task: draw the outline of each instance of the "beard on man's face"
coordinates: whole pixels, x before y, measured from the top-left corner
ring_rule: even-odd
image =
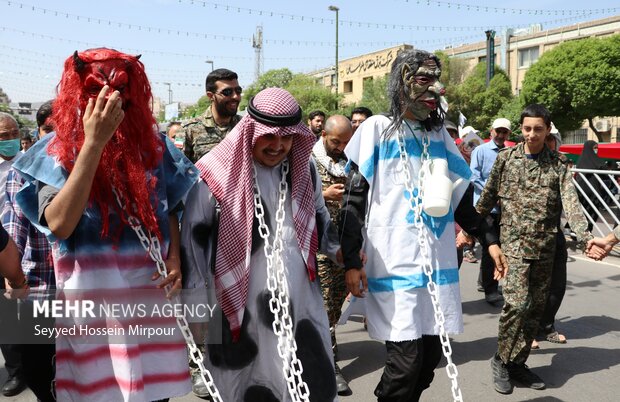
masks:
[[[342,151],[335,147],[330,146],[328,140],[327,142],[325,138],[323,138],[323,145],[327,155],[335,161],[336,161],[340,160],[343,156],[343,151]]]
[[[232,100],[226,101],[213,101],[218,114],[225,117],[231,117],[236,116],[239,102]]]
[[[335,149],[326,149],[326,152],[329,157],[336,161],[342,158],[343,156],[343,152],[338,149],[334,148]]]

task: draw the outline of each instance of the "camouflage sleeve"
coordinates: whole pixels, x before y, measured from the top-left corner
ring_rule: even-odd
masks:
[[[501,183],[501,179],[507,153],[505,152],[500,152],[493,166],[489,176],[476,205],[476,209],[480,215],[484,217],[488,215],[498,202],[499,198],[498,195]]]
[[[180,128],[176,133],[175,142],[182,142],[183,146],[183,152],[188,159],[194,163],[195,163],[194,156],[192,139],[191,134],[191,126],[185,125]]]
[[[581,205],[578,198],[577,192],[572,181],[572,174],[565,164],[562,167],[562,172],[560,175],[560,193],[563,207],[566,217],[571,228],[575,233],[580,241],[583,243],[593,238],[592,234],[587,229],[587,221],[582,211]]]

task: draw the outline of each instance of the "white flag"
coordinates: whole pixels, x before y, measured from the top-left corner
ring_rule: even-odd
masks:
[[[459,113],[459,120],[458,129],[459,137],[461,138],[464,136],[463,129],[467,121],[467,119],[460,111]]]
[[[460,112],[459,113],[459,127],[461,128],[465,126],[467,122],[467,118]]]

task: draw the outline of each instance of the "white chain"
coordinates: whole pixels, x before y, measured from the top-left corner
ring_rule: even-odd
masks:
[[[440,329],[440,340],[442,345],[443,353],[447,360],[446,370],[447,374],[451,381],[451,388],[454,401],[463,402],[462,394],[458,382],[458,371],[456,366],[452,361],[452,350],[449,337],[445,329],[445,318],[440,305],[437,292],[437,286],[433,280],[433,268],[430,260],[427,239],[427,231],[422,218],[422,213],[424,194],[424,189],[423,182],[425,174],[424,163],[432,163],[428,150],[430,139],[425,130],[422,135],[422,153],[420,157],[421,168],[418,173],[418,191],[415,197],[414,193],[409,160],[405,144],[404,133],[399,130],[398,135],[398,141],[400,156],[400,161],[403,168],[403,172],[406,190],[405,194],[405,198],[409,200],[409,208],[414,214],[414,223],[418,232],[418,243],[423,263],[423,270],[428,279],[427,289],[430,295],[433,307],[435,320]],[[414,137],[415,133],[411,130]]]
[[[176,315],[177,324],[184,338],[189,349],[189,354],[192,361],[200,368],[200,375],[211,397],[214,402],[222,402],[222,398],[219,391],[215,385],[211,374],[204,365],[202,352],[198,348],[195,342],[187,321],[184,315]],[[139,239],[142,246],[147,252],[149,256],[156,264],[157,270],[161,277],[166,278],[168,274],[166,268],[161,252],[159,239],[155,236],[150,234],[148,236],[144,231],[140,222],[135,216],[127,213],[127,219],[130,226],[134,231]],[[113,191],[117,202],[122,209],[123,206],[119,196],[115,188]],[[170,283],[164,287],[167,294],[171,289]],[[178,296],[173,296],[173,302],[178,303]]]
[[[282,239],[283,225],[285,214],[284,206],[288,189],[286,178],[289,171],[289,165],[286,159],[281,166],[281,179],[279,185],[278,207],[276,214],[276,228],[272,245],[269,241],[270,230],[265,221],[265,215],[261,197],[261,193],[256,176],[256,167],[253,165],[253,175],[254,205],[255,215],[259,222],[258,231],[264,242],[264,251],[267,267],[267,287],[271,294],[269,305],[270,310],[274,316],[272,327],[274,333],[278,338],[278,353],[282,360],[284,377],[287,383],[289,394],[294,402],[309,401],[309,388],[302,378],[303,368],[301,361],[296,357],[297,346],[293,333],[292,319],[289,313],[290,302],[288,292],[288,285],[282,257],[283,243]]]

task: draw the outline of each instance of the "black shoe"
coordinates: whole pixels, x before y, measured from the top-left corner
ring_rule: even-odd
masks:
[[[485,294],[485,301],[490,304],[494,306],[496,306],[500,303],[502,303],[503,305],[504,300],[503,296],[496,291],[491,293]]]
[[[510,363],[507,367],[510,379],[514,380],[532,389],[539,390],[543,390],[546,386],[543,380],[537,375],[530,370],[526,364],[520,364]]]
[[[200,369],[192,369],[191,372],[192,390],[193,394],[202,399],[211,400],[211,396],[206,385],[202,379],[200,373]]]
[[[349,386],[348,383],[341,373],[339,366],[336,363],[335,368],[335,374],[337,390],[338,395],[343,396],[347,396],[352,395],[352,391]]]
[[[2,387],[1,391],[2,395],[8,397],[17,395],[23,391],[26,387],[25,382],[18,375],[9,377]]]
[[[508,370],[506,366],[496,354],[491,360],[492,376],[494,387],[497,392],[503,394],[508,394],[512,393],[513,387],[510,381],[510,378]]]

